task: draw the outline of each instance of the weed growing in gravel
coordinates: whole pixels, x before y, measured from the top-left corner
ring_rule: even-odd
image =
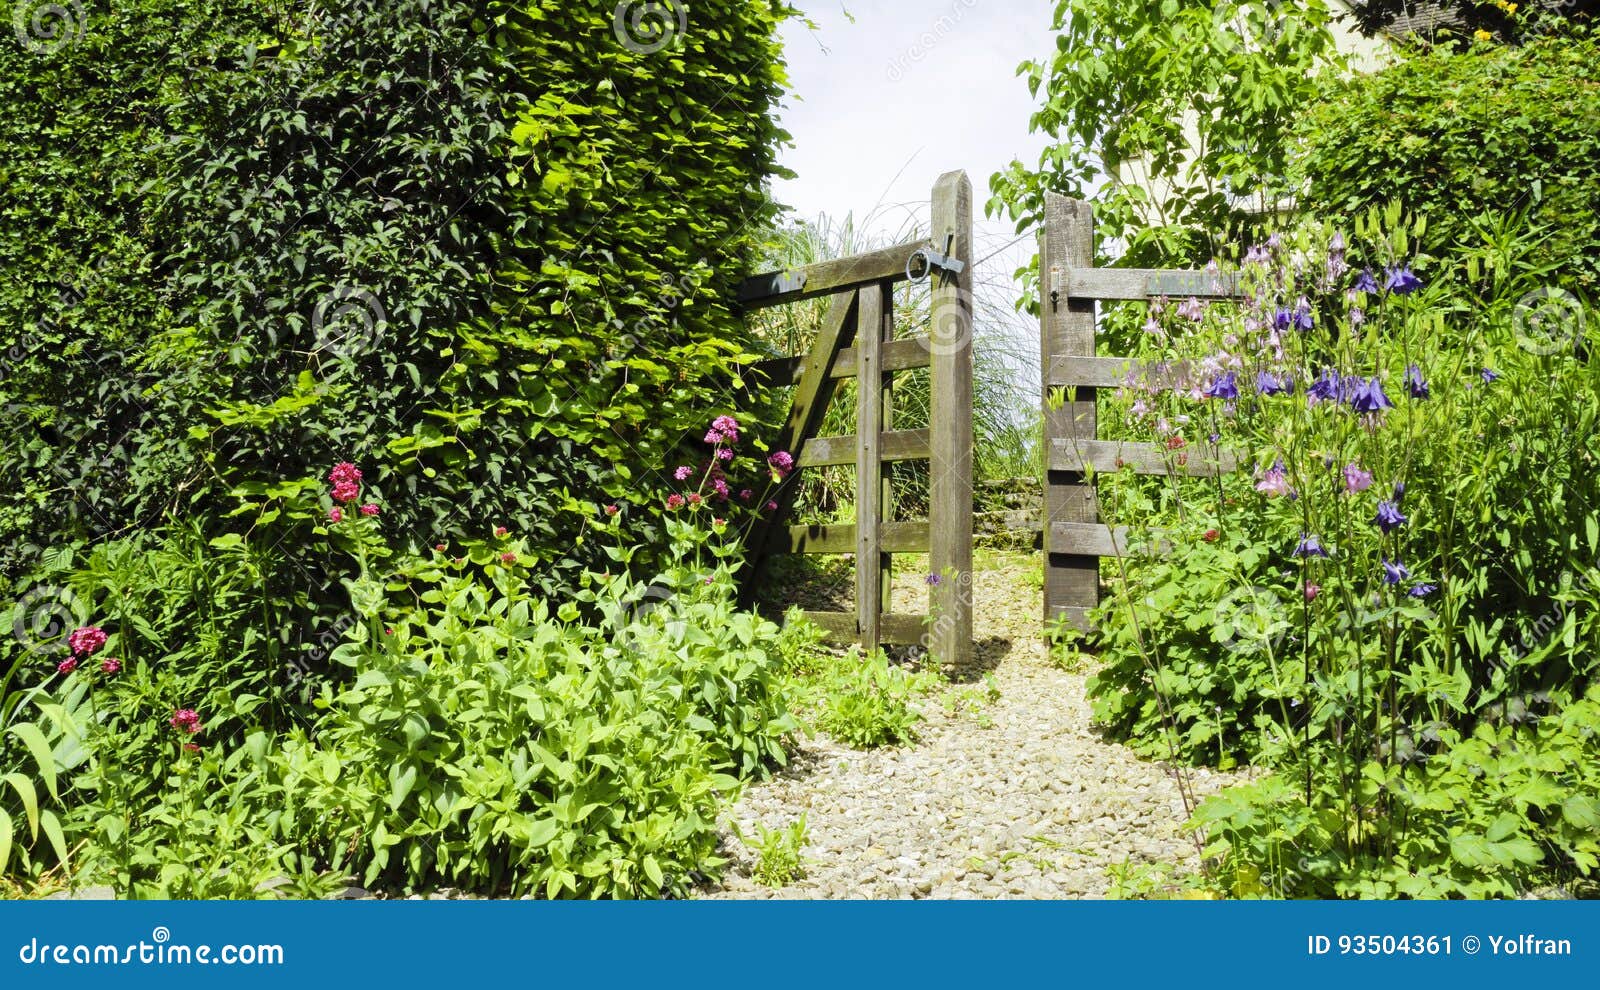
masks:
[[[953,717],[960,715],[973,718],[980,728],[988,729],[993,727],[993,719],[986,710],[987,706],[1000,700],[1001,692],[992,674],[985,673],[981,687],[977,685],[950,688],[941,696],[941,702],[947,714]]]
[[[923,718],[912,702],[931,693],[942,682],[937,676],[891,664],[880,649],[864,659],[858,648],[852,648],[842,656],[835,658],[821,676],[818,685],[821,695],[817,720],[820,727],[841,742],[858,749],[904,744],[917,739],[916,727]]]
[[[808,842],[806,818],[803,814],[786,828],[772,829],[761,823],[756,823],[756,836],[752,838],[745,835],[735,822],[733,826],[734,835],[748,848],[758,854],[758,860],[751,877],[763,885],[777,889],[791,884],[805,877],[805,863],[803,851]]]

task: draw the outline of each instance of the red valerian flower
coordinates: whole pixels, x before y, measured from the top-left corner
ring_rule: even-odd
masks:
[[[69,646],[73,654],[79,656],[90,656],[104,646],[108,636],[100,627],[91,626],[79,628],[69,635]]]
[[[508,565],[514,563],[517,559],[516,553],[506,552],[500,555],[500,559],[503,563]]]
[[[1215,542],[1219,539],[1220,535],[1219,531],[1214,528],[1205,531],[1202,538],[1207,542]]]
[[[100,668],[103,673],[110,675],[117,674],[122,668],[121,660],[114,658],[108,658],[101,663]]]
[[[201,751],[201,747],[195,743],[189,742],[188,743],[184,743],[182,748],[186,751],[192,753],[197,753]]]
[[[343,481],[334,484],[331,495],[334,501],[342,503],[349,503],[358,500],[360,496],[360,486],[354,482]]]
[[[508,533],[508,529],[503,526],[497,526],[494,530],[494,535],[499,538],[504,538]]]
[[[59,662],[57,669],[60,674],[71,674],[78,666],[80,662],[79,657],[74,656]]]
[[[701,495],[697,493],[692,493],[687,496],[688,505],[699,505],[704,501]]]
[[[780,478],[787,476],[794,469],[794,458],[788,451],[780,450],[771,454],[767,460],[769,465]]]
[[[360,511],[363,516],[374,517],[378,516],[380,512],[379,507],[374,504],[365,504],[360,507]]]
[[[330,509],[328,517],[331,522],[336,523],[342,522],[343,514],[340,508],[336,507]]]
[[[666,507],[670,510],[675,510],[680,508],[686,503],[684,497],[678,494],[674,493],[667,498],[666,503]]]
[[[192,709],[177,709],[169,720],[169,725],[191,734],[199,732],[201,728],[201,721],[196,711]]]
[[[766,511],[771,512],[776,512],[779,507],[778,503],[775,501],[768,501],[765,506]]]
[[[608,504],[604,506],[604,511],[607,516],[616,516],[620,511],[619,505],[614,504]]]
[[[344,483],[358,484],[363,477],[362,472],[351,462],[340,462],[330,471],[329,481],[336,485]]]
[[[448,546],[444,543],[439,543],[434,548],[437,552],[442,553],[446,552]]]

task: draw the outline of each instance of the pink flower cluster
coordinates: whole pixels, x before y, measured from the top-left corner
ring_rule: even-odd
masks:
[[[199,732],[203,726],[198,714],[194,709],[176,709],[168,722],[173,727],[192,735]]]
[[[355,464],[348,462],[338,462],[330,473],[329,480],[332,485],[331,496],[333,501],[347,507],[360,500],[362,473]],[[381,513],[377,504],[368,503],[360,505],[358,511],[362,516],[375,517]],[[336,506],[329,511],[329,520],[337,524],[345,518],[346,510]]]
[[[669,494],[664,502],[668,510],[678,510],[688,506],[700,506],[709,500],[719,503],[729,503],[736,497],[740,503],[751,504],[756,498],[756,491],[747,487],[734,491],[726,472],[731,469],[736,458],[734,447],[740,437],[740,425],[732,416],[722,415],[714,418],[703,440],[715,448],[699,466],[681,465],[672,470],[673,479],[680,483],[692,483],[697,476],[701,479],[697,491]],[[796,465],[793,457],[788,451],[777,451],[769,456],[766,463],[773,484],[779,483],[793,471]],[[769,500],[765,503],[767,511],[775,511],[778,503]]]
[[[71,655],[56,666],[60,674],[70,674],[80,667],[83,661],[104,647],[108,637],[103,630],[95,626],[77,628],[67,639]],[[122,666],[120,660],[113,658],[106,658],[100,665],[100,669],[103,673],[112,674],[118,673]]]

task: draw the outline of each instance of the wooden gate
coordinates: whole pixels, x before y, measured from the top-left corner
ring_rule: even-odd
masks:
[[[813,612],[806,616],[837,641],[857,641],[870,650],[881,644],[920,645],[945,663],[963,665],[971,658],[972,460],[972,187],[964,171],[941,176],[932,194],[930,239],[745,280],[740,301],[750,309],[830,295],[832,302],[808,354],[771,361],[757,369],[773,386],[794,385],[793,405],[775,447],[793,453],[797,468],[775,496],[779,506],[754,533],[746,576],[747,595],[756,586],[771,555],[785,553],[853,554],[856,574],[854,612]],[[789,526],[801,470],[832,465],[856,466],[855,525]],[[892,503],[886,462],[929,460],[929,519],[916,521],[884,518]],[[888,611],[892,555],[926,552],[930,555],[928,610],[921,615]],[[926,430],[892,430],[893,373],[918,368],[931,369],[930,425]],[[929,332],[896,340],[892,287],[924,273],[933,281]],[[857,379],[856,433],[848,436],[816,436],[840,379]]]
[[[1130,469],[1140,474],[1167,475],[1173,468],[1172,459],[1156,444],[1099,440],[1096,402],[1099,389],[1120,387],[1137,368],[1128,358],[1096,356],[1096,302],[1147,301],[1162,297],[1226,299],[1239,297],[1237,278],[1196,271],[1100,268],[1094,267],[1094,227],[1091,203],[1048,193],[1040,247],[1041,341],[1046,469],[1043,522],[1045,623],[1063,620],[1086,630],[1088,612],[1099,603],[1100,559],[1124,554],[1127,530],[1101,521],[1097,493],[1089,473]],[[1228,452],[1203,448],[1178,468],[1191,477],[1208,477],[1237,466]],[[1065,389],[1065,402],[1054,403],[1052,394]]]

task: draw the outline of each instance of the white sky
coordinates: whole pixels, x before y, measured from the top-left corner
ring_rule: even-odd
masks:
[[[1033,164],[1044,142],[1027,130],[1034,103],[1015,67],[1052,51],[1051,0],[800,0],[798,5],[819,27],[815,33],[798,21],[789,22],[784,33],[794,94],[780,118],[795,141],[782,160],[799,178],[778,183],[774,193],[803,219],[825,212],[839,219],[852,210],[859,221],[877,205],[926,201],[937,176],[950,169],[965,168],[973,182],[978,216],[988,196],[988,177],[1016,157]]]

